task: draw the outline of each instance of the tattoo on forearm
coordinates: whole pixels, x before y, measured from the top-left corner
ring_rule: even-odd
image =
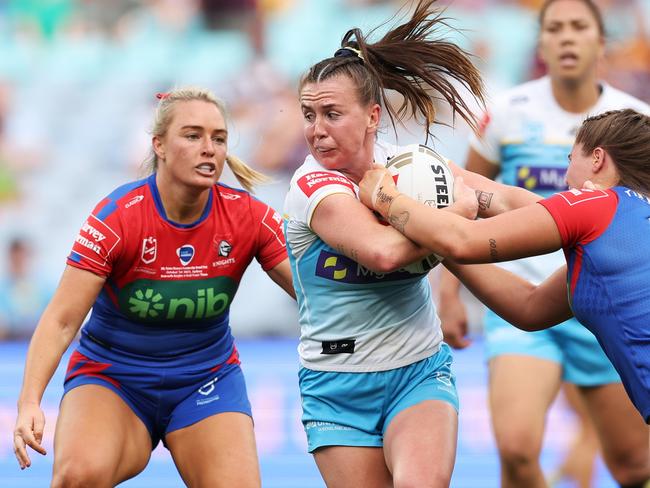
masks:
[[[492,261],[496,262],[498,261],[498,257],[497,244],[496,240],[491,238],[490,240],[489,238],[489,246],[490,250],[489,250]]]
[[[494,194],[493,193],[485,192],[481,190],[475,190],[476,195],[478,202],[480,210],[487,210],[490,206],[492,198]]]
[[[380,186],[378,190],[376,198],[376,202],[383,204],[387,204],[389,206],[393,199],[394,198],[383,191],[383,186]]]
[[[358,250],[354,249],[351,249],[350,253],[350,257],[355,261],[358,262],[359,258],[359,254]]]
[[[403,211],[396,215],[391,215],[388,219],[390,224],[396,229],[400,232],[404,234],[405,230],[405,225],[408,223],[410,215],[408,211]]]
[[[355,249],[352,249],[348,250],[344,245],[340,244],[335,247],[335,249],[338,253],[350,258],[357,262],[358,262],[359,256],[359,251]]]

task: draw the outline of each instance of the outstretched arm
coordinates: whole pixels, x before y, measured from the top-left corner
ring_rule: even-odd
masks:
[[[545,329],[564,321],[573,316],[568,302],[567,287],[567,269],[566,265],[560,268],[542,283],[536,286],[514,274],[497,266],[487,264],[481,265],[461,265],[449,260],[444,260],[445,266],[456,275],[471,292],[488,307],[508,322],[523,330],[530,331]]]
[[[504,261],[551,252],[561,248],[561,238],[555,222],[549,212],[541,205],[533,204],[489,218],[476,221],[468,220],[459,216],[423,205],[398,192],[388,170],[376,168],[367,172],[360,184],[360,195],[363,202],[380,213],[396,229],[418,244],[442,256],[449,257],[462,263],[479,263]],[[462,178],[457,178],[457,184],[463,184]]]
[[[449,165],[455,178],[462,178],[465,183],[476,191],[476,195],[479,205],[479,217],[487,218],[518,208],[529,205],[542,199],[540,196],[523,188],[502,184],[475,172],[466,170],[452,162],[448,161]]]

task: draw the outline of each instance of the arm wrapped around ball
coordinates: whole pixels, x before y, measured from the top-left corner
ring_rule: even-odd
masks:
[[[360,184],[360,197],[363,202],[381,214],[392,226],[415,242],[439,255],[452,258],[460,263],[479,263],[505,261],[538,254],[543,254],[559,249],[561,245],[560,235],[554,220],[543,206],[535,204],[520,208],[488,219],[472,220],[419,203],[402,192],[396,186],[390,173],[384,169],[374,168],[366,173]]]

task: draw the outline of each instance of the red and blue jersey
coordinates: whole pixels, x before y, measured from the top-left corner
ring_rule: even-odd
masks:
[[[106,277],[106,282],[95,303],[89,320],[82,330],[80,353],[85,354],[99,347],[135,362],[157,360],[172,366],[191,366],[206,361],[220,364],[229,358],[233,350],[233,340],[229,325],[229,309],[245,269],[255,257],[266,272],[287,258],[280,214],[244,191],[217,184],[212,187],[204,212],[196,222],[186,225],[171,222],[167,217],[159,195],[154,174],[147,178],[118,188],[99,203],[82,226],[67,261],[69,265]]]
[[[594,334],[619,374],[631,399],[646,421],[650,419],[650,198],[624,187],[616,187],[608,190],[572,190],[560,193],[540,202],[552,215],[560,232],[568,266],[568,285],[571,308],[576,318]]]

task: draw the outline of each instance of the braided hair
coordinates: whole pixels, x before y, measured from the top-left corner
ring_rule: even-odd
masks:
[[[616,166],[619,176],[619,184],[643,194],[650,195],[650,117],[630,109],[608,111],[585,119],[576,136],[576,144],[582,144],[582,152],[586,155],[591,153],[595,148],[600,147],[608,153]]]

